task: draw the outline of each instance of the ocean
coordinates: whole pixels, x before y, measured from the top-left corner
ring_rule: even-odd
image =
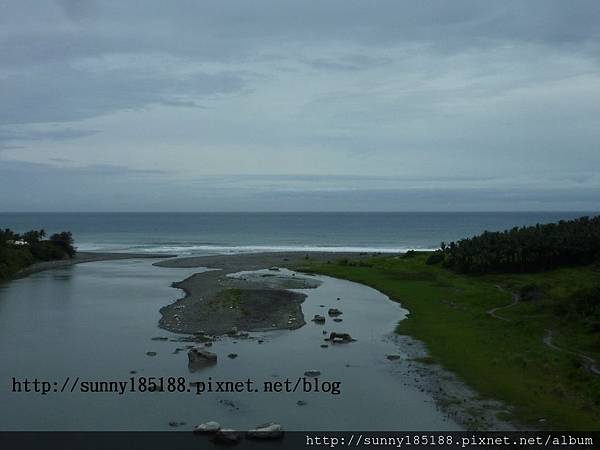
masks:
[[[441,241],[448,242],[477,234],[486,230],[495,231],[520,226],[551,222],[596,214],[592,212],[504,212],[450,213],[444,212],[418,213],[402,212],[398,213],[0,213],[0,227],[7,227],[20,232],[32,229],[44,228],[48,233],[67,230],[72,232],[79,251],[91,251],[173,253],[180,255],[201,255],[248,252],[283,251],[338,251],[399,252],[411,249],[421,250],[438,248]]]

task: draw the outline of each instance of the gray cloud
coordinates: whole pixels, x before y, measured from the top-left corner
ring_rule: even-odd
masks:
[[[493,3],[474,0],[440,1],[285,1],[275,0],[237,1],[121,2],[58,0],[51,2],[25,1],[0,3],[0,190],[5,192],[0,208],[9,209],[24,204],[34,210],[42,204],[21,184],[24,178],[34,179],[37,190],[67,194],[62,177],[70,177],[82,186],[69,208],[82,208],[87,194],[98,208],[184,209],[185,198],[201,209],[275,209],[279,208],[400,209],[460,207],[470,209],[557,209],[597,205],[600,129],[600,1],[514,0]],[[109,175],[117,181],[109,188],[101,189],[99,179]],[[135,186],[141,177],[154,188],[151,194]]]
[[[0,163],[0,177],[21,194],[17,197],[5,190],[0,193],[0,202],[6,210],[90,211],[142,211],[146,210],[177,211],[187,210],[198,211],[280,210],[289,211],[343,211],[352,210],[375,211],[394,211],[399,209],[410,211],[475,211],[500,210],[513,211],[550,210],[593,211],[598,209],[597,199],[600,194],[600,177],[590,176],[586,181],[565,179],[555,180],[555,187],[548,187],[547,180],[509,180],[510,188],[498,189],[498,182],[506,184],[506,180],[471,178],[461,178],[442,180],[421,180],[416,184],[409,180],[392,177],[321,177],[312,175],[296,176],[212,176],[191,180],[182,180],[160,171],[140,170],[119,166],[95,165],[80,167],[10,161]]]
[[[8,131],[4,131],[0,127],[0,142],[5,141],[26,141],[30,140],[34,141],[45,140],[55,140],[74,139],[93,135],[99,132],[96,130],[80,130],[69,128],[60,128],[48,130]]]
[[[199,73],[174,79],[173,77],[155,72],[148,68],[135,69],[129,68],[104,68],[100,71],[93,67],[72,67],[54,64],[48,64],[41,67],[32,68],[24,72],[16,72],[4,77],[2,81],[4,89],[0,93],[0,124],[13,124],[74,121],[122,110],[140,108],[150,104],[164,104],[170,106],[189,106],[195,103],[177,97],[194,97],[238,91],[243,87],[243,80],[234,74],[224,73],[214,75]]]

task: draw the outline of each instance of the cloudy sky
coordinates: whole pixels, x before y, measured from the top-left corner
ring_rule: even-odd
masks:
[[[0,211],[102,211],[399,210],[600,210],[600,2],[596,0],[435,1],[275,0],[204,1],[0,0]]]

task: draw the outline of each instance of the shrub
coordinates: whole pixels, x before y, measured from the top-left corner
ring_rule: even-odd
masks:
[[[74,241],[71,232],[63,232],[54,234],[50,237],[51,241],[65,250],[68,256],[72,258],[75,254],[75,249],[73,245]]]
[[[426,261],[426,264],[431,265],[439,264],[440,263],[444,261],[444,255],[441,251],[436,251],[429,256]]]
[[[534,283],[530,283],[521,287],[519,291],[519,301],[532,301],[540,299],[543,294],[543,290],[538,284]]]

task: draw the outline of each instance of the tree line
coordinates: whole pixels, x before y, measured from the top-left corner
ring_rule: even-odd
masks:
[[[53,234],[48,239],[45,230],[32,230],[21,234],[7,228],[5,229],[0,229],[0,279],[8,277],[22,269],[36,262],[43,261],[49,261],[59,259],[71,258],[75,255],[76,251],[73,238],[71,232],[65,231]]]
[[[591,263],[600,259],[600,216],[591,217],[586,216],[573,220],[562,220],[557,223],[539,224],[532,226],[517,227],[499,232],[486,231],[480,235],[447,244],[442,242],[439,250],[430,256],[429,263],[442,262],[445,266],[462,273],[519,272],[531,272],[548,270],[567,265],[582,265]]]

